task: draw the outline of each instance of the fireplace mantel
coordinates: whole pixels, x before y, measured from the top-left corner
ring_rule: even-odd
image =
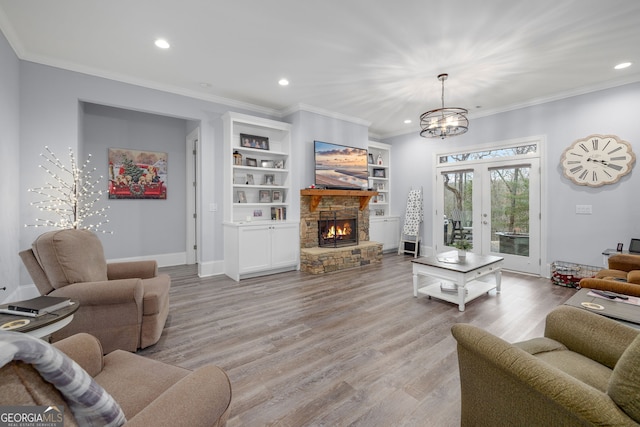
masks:
[[[333,196],[356,197],[360,197],[360,211],[364,210],[372,197],[378,195],[378,191],[360,190],[349,190],[327,189],[303,189],[299,192],[303,196],[311,196],[310,211],[314,212],[317,208],[323,196]]]

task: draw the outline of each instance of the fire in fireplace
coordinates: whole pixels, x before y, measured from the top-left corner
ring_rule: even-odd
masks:
[[[357,209],[344,209],[335,211],[322,211],[319,213],[318,230],[318,245],[321,247],[334,247],[354,245],[358,245],[358,213]]]

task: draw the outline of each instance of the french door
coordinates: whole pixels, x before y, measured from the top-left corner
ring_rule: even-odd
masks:
[[[437,166],[436,191],[436,218],[443,218],[444,224],[434,229],[434,246],[437,253],[455,249],[456,243],[466,239],[472,246],[471,252],[486,255],[504,256],[506,269],[540,275],[540,177],[539,158],[531,158],[493,159],[457,163]]]

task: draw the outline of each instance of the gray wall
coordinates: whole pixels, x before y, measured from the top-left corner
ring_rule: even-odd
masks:
[[[37,214],[29,204],[31,199],[27,189],[42,184],[44,177],[38,172],[39,154],[46,144],[56,153],[66,153],[69,147],[82,154],[86,151],[81,145],[82,121],[81,102],[85,102],[188,120],[192,124],[197,121],[201,125],[200,164],[197,180],[201,183],[197,193],[201,208],[197,213],[201,223],[198,257],[200,267],[222,261],[222,211],[213,212],[208,209],[209,204],[222,204],[222,162],[222,125],[219,117],[231,107],[211,102],[168,93],[28,62],[20,61],[21,87],[19,176],[20,220],[24,223],[32,222]],[[22,229],[20,236],[20,247],[28,247],[42,230]],[[132,224],[120,230],[114,230],[117,234],[113,236],[99,235],[106,245],[106,240],[131,233],[136,225]],[[24,273],[21,279],[22,283],[31,283]],[[184,218],[178,226],[184,228]],[[165,224],[170,227],[176,224]]]
[[[186,232],[186,152],[185,143],[187,132],[187,120],[86,103],[82,103],[82,149],[84,153],[83,161],[90,152],[92,156],[92,163],[96,170],[94,177],[103,176],[101,183],[104,190],[108,185],[107,154],[109,148],[126,148],[135,150],[165,152],[168,156],[167,200],[157,200],[107,199],[107,194],[104,194],[102,206],[109,206],[107,212],[110,223],[101,228],[115,233],[101,236],[107,259],[135,257],[185,252]]]
[[[368,126],[358,124],[308,111],[299,111],[283,119],[292,124],[292,151],[295,168],[292,175],[292,193],[298,198],[300,189],[307,188],[315,182],[314,140],[316,140],[366,149],[368,145]],[[291,207],[291,218],[299,218],[299,203]]]
[[[18,290],[20,261],[17,255],[20,248],[19,243],[19,237],[22,225],[19,220],[19,209],[18,201],[20,197],[19,176],[19,149],[20,145],[19,122],[20,83],[19,72],[19,59],[0,32],[0,160],[2,164],[0,170],[0,288],[6,286],[8,290],[0,291],[0,302]]]
[[[435,175],[433,168],[433,154],[447,150],[457,150],[466,146],[491,143],[538,135],[547,136],[542,169],[543,182],[542,195],[547,210],[543,213],[547,222],[542,237],[547,246],[547,261],[561,260],[600,266],[602,262],[601,250],[614,247],[620,241],[627,247],[631,237],[640,237],[640,199],[638,195],[640,176],[638,166],[616,184],[595,188],[574,185],[562,175],[559,163],[562,151],[577,139],[593,134],[614,134],[631,143],[636,154],[640,156],[640,131],[635,114],[640,108],[640,83],[636,83],[481,118],[471,119],[469,133],[447,140],[420,138],[417,133],[391,138],[383,141],[392,144],[392,191],[396,197],[392,205],[395,213],[403,215],[403,202],[411,185],[423,185],[425,192],[425,244],[432,245],[431,226],[434,208],[431,193]],[[593,215],[575,215],[576,204],[593,205]]]

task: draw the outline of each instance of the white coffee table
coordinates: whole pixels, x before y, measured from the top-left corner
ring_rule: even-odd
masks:
[[[429,257],[422,257],[412,260],[414,297],[425,295],[458,304],[459,311],[464,311],[466,303],[494,289],[499,293],[501,289],[501,270],[504,258],[496,256],[484,256],[467,253],[465,262],[457,261],[457,252],[449,252]],[[456,284],[458,288],[458,293],[441,292],[441,282],[419,288],[419,279],[421,275]],[[495,278],[493,282],[478,281],[477,279],[493,274]]]

